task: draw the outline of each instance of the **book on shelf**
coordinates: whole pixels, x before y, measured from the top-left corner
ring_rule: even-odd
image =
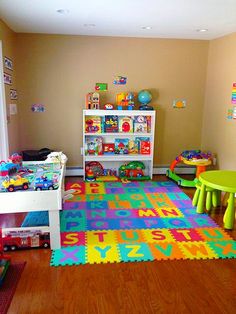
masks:
[[[131,117],[119,117],[119,132],[122,132],[133,133],[133,118]]]
[[[135,140],[137,142],[138,150],[139,154],[143,154],[148,155],[152,152],[151,151],[150,138],[148,137],[136,137]]]
[[[115,141],[115,154],[128,154],[129,152],[129,139],[127,138],[116,138]]]
[[[102,155],[103,153],[103,138],[100,136],[87,136],[85,139],[85,155]]]
[[[150,141],[140,141],[140,154],[146,155],[150,155],[151,151]]]
[[[137,133],[147,133],[148,131],[147,117],[145,116],[139,115],[141,116],[135,116],[134,119],[134,132]]]
[[[103,143],[103,154],[106,155],[111,155],[115,154],[115,144],[113,143]]]
[[[85,133],[101,133],[102,131],[102,120],[100,116],[86,116],[85,119]]]
[[[104,122],[104,132],[107,133],[114,133],[118,132],[118,116],[114,115],[107,115],[106,117],[105,115]]]
[[[128,153],[131,154],[137,154],[139,153],[138,142],[135,140],[131,139],[129,140],[128,149]]]

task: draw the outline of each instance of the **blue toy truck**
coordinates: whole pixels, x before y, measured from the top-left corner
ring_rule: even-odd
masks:
[[[45,190],[53,190],[57,188],[58,187],[54,184],[53,180],[51,180],[46,177],[39,177],[41,178],[36,178],[34,184],[34,188],[36,191]]]

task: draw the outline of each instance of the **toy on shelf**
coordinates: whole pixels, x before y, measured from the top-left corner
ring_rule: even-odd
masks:
[[[14,251],[18,249],[25,249],[37,247],[48,248],[50,247],[50,237],[49,228],[47,227],[43,227],[42,230],[40,229],[21,228],[3,229],[2,243],[4,252],[5,251],[10,251],[8,250]]]
[[[10,256],[3,254],[4,247],[2,237],[2,230],[0,227],[0,286],[2,285],[4,278],[7,272],[8,268],[10,264],[10,260],[11,260]]]
[[[141,104],[139,108],[139,110],[153,110],[153,107],[148,105],[151,101],[152,100],[152,96],[151,93],[147,90],[141,90],[138,94],[138,100]]]
[[[135,180],[150,180],[150,178],[149,176],[145,176],[143,171],[145,168],[145,166],[143,162],[137,161],[132,161],[127,164],[123,165],[119,168],[119,175],[120,179]]]
[[[34,188],[36,191],[47,190],[52,190],[57,189],[58,185],[56,184],[54,180],[50,179],[47,178],[47,176],[43,176],[39,178],[37,178],[35,179],[34,184]]]
[[[8,161],[0,161],[0,176],[4,177],[7,176],[14,174],[21,169],[22,165],[22,156],[17,153],[13,153],[8,159]]]
[[[9,158],[9,161],[20,166],[21,168],[22,164],[22,157],[21,155],[17,153],[13,153]]]
[[[110,103],[108,103],[104,105],[104,109],[107,110],[113,110],[114,109],[114,105]]]
[[[66,155],[61,151],[62,152],[52,152],[49,154],[48,154],[46,159],[45,162],[49,162],[59,164],[61,166],[65,164],[66,164],[66,163],[68,159]]]
[[[94,110],[99,109],[100,105],[100,97],[99,93],[95,92],[91,92],[86,95],[86,109],[90,109]]]
[[[102,181],[100,182],[107,181],[118,181],[117,172],[117,170],[115,169],[104,169],[102,165],[98,162],[96,161],[92,161],[90,162],[86,162],[85,169],[85,180],[88,181]]]
[[[178,156],[176,158],[171,164],[169,169],[167,171],[166,176],[177,182],[178,185],[186,187],[195,187],[198,182],[198,178],[201,172],[207,171],[206,170],[206,166],[208,166],[212,164],[213,155],[209,152],[203,152],[200,150],[187,150],[185,151],[184,151]],[[183,163],[187,165],[194,166],[196,166],[196,176],[194,180],[189,180],[181,178],[181,177],[174,172],[175,166],[180,163]]]
[[[103,166],[99,162],[95,161],[90,161],[92,162],[86,162],[85,167],[85,179],[89,181],[95,181],[97,176],[102,176],[104,172]]]
[[[130,92],[126,93],[123,92],[116,95],[116,100],[117,108],[118,110],[122,110],[127,108],[128,110],[132,110],[134,106],[134,93]]]
[[[96,181],[100,182],[101,180],[101,182],[110,181],[117,181],[120,179],[117,176],[117,170],[115,169],[104,169],[103,171],[103,175],[101,176],[96,177]]]
[[[20,176],[20,175],[15,176],[17,177],[11,178],[8,175],[2,183],[2,186],[9,192],[13,192],[17,190],[27,190],[29,187],[29,180]]]

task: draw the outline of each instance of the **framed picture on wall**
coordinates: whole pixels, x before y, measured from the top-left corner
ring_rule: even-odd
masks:
[[[14,89],[10,89],[10,99],[13,100],[17,100],[17,91]]]
[[[13,70],[13,62],[10,58],[6,57],[4,57],[4,62],[5,68],[10,69],[8,70]]]
[[[8,85],[12,85],[12,76],[9,74],[4,72],[4,83]]]

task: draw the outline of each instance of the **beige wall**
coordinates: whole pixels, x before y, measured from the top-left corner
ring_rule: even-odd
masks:
[[[218,157],[218,165],[220,169],[227,169],[236,170],[236,120],[227,120],[227,110],[234,107],[231,103],[232,87],[233,82],[236,82],[236,64],[235,60],[236,50],[236,33],[227,36],[211,41],[209,46],[208,71],[206,87],[206,93],[203,119],[202,138],[202,148],[210,150],[216,153]]]
[[[15,34],[11,29],[7,27],[7,25],[0,20],[0,40],[2,41],[3,53],[3,57],[5,56],[9,58],[13,61],[13,71],[4,68],[4,72],[5,72],[12,75],[12,79],[13,83],[12,85],[6,85],[5,83],[5,88],[6,106],[7,106],[11,103],[17,103],[17,101],[14,101],[10,100],[10,88],[15,89],[17,88],[16,82],[15,59]],[[19,150],[19,136],[18,119],[18,115],[11,115],[10,120],[8,124],[9,142],[9,146],[10,154],[14,152]]]
[[[107,101],[114,102],[116,93],[123,91],[133,91],[137,92],[143,89],[150,89],[153,94],[153,103],[157,111],[156,149],[154,164],[169,164],[183,149],[200,148],[201,144],[201,133],[205,83],[208,51],[208,41],[186,40],[151,39],[97,37],[51,35],[22,34],[17,34],[17,73],[20,108],[20,137],[22,149],[39,148],[47,146],[56,150],[63,150],[69,157],[69,165],[82,165],[82,159],[80,155],[80,148],[82,144],[82,112],[86,93],[93,90],[96,82],[108,82],[109,92],[103,92],[102,97],[103,102]],[[187,98],[187,109],[172,109],[172,101],[176,98]],[[127,86],[115,86],[111,83],[116,75],[123,75],[128,77]],[[46,113],[32,113],[30,108],[33,103],[41,103],[45,105]]]

